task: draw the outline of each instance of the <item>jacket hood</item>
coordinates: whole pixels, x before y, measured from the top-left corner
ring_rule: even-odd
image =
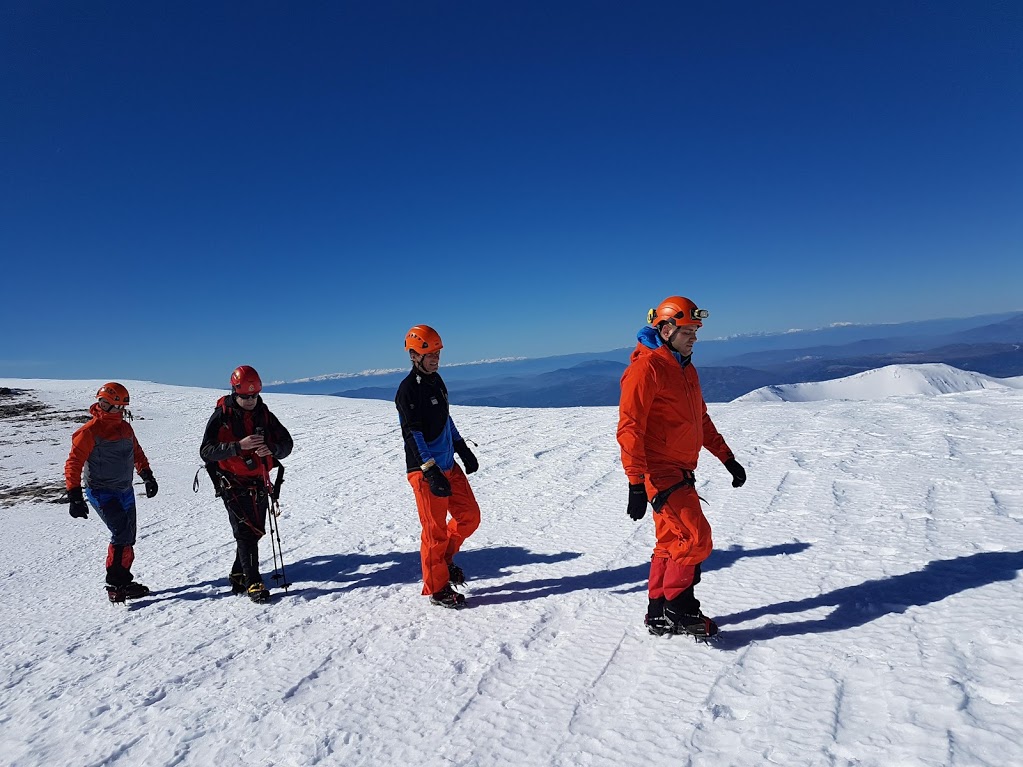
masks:
[[[640,345],[654,351],[666,345],[659,333],[656,329],[648,325],[640,329],[637,333],[637,339]],[[668,350],[683,367],[691,363],[691,355],[685,357],[668,346]],[[639,350],[639,345],[633,354],[633,358]]]
[[[640,329],[637,333],[637,340],[647,348],[655,350],[664,344],[664,343],[656,329],[648,325]]]

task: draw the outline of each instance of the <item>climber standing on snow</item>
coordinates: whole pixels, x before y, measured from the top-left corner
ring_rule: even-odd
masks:
[[[637,333],[638,342],[621,380],[620,413],[617,434],[623,466],[629,483],[628,514],[636,522],[645,515],[648,502],[653,506],[656,542],[652,557],[648,585],[649,602],[645,622],[651,634],[687,634],[704,639],[719,633],[716,623],[702,613],[693,589],[701,580],[701,563],[712,553],[712,529],[704,516],[695,487],[695,472],[701,448],[707,448],[732,475],[732,487],[742,487],[747,476],[709,416],[691,356],[698,330],[710,313],[683,297],[672,295],[648,313],[648,325]]]
[[[442,341],[437,331],[427,325],[415,325],[406,333],[405,344],[413,368],[399,386],[395,400],[405,446],[408,480],[413,490],[422,527],[421,560],[424,586],[422,593],[430,596],[432,604],[458,609],[465,605],[465,597],[452,588],[465,584],[464,572],[452,559],[463,543],[480,525],[480,510],[465,475],[478,470],[478,461],[459,433],[450,415],[446,386],[438,373]],[[456,452],[465,467],[464,472],[453,459]]]

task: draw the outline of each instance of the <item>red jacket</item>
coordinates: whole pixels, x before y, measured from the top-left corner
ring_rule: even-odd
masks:
[[[216,463],[220,470],[236,477],[251,480],[262,476],[264,471],[273,467],[273,459],[285,459],[293,450],[293,441],[290,434],[260,398],[254,411],[247,411],[238,406],[230,394],[218,400],[215,410],[208,421],[200,448],[200,456],[207,464]],[[256,433],[257,428],[263,430],[266,445],[273,455],[260,459],[253,450],[241,450],[240,439]]]
[[[134,470],[140,473],[150,468],[148,460],[136,439],[132,428],[124,419],[121,411],[106,412],[96,402],[89,408],[93,418],[72,435],[72,447],[65,466],[65,479],[67,489],[84,486],[110,490],[126,490],[131,488]]]
[[[630,484],[642,483],[648,477],[655,486],[664,489],[663,484],[677,482],[680,469],[696,470],[700,448],[705,447],[723,463],[735,457],[708,415],[696,369],[687,359],[682,365],[666,345],[652,349],[641,341],[632,354],[621,380],[620,414],[617,436],[621,449],[622,463]]]

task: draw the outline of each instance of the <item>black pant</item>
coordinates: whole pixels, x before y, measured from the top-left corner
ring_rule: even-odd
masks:
[[[222,491],[222,498],[226,507],[236,544],[236,558],[231,572],[244,574],[247,585],[263,582],[259,570],[259,559],[258,542],[265,532],[268,507],[268,497],[265,489],[261,486],[233,486]]]

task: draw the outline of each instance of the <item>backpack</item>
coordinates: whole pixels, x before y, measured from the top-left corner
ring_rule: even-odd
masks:
[[[223,491],[232,486],[231,478],[221,470],[217,462],[205,462],[203,466],[198,469],[193,480],[193,492],[198,493],[199,489],[199,473],[205,468],[215,489],[215,498],[222,498]],[[267,493],[271,501],[271,509],[279,506],[280,491],[284,480],[285,466],[274,456],[272,466],[268,467],[266,476],[267,480]],[[226,402],[227,397],[221,397],[216,407],[220,414],[219,428],[231,427],[229,411]],[[269,484],[269,471],[275,468],[277,469],[277,474],[273,483]]]

